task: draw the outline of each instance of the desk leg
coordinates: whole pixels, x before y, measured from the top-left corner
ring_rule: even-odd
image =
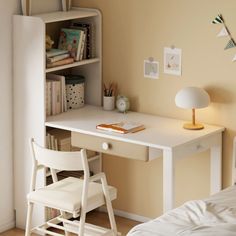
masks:
[[[222,134],[217,134],[217,139],[215,144],[211,147],[210,154],[211,158],[210,169],[211,174],[210,179],[210,193],[213,194],[219,192],[222,188]]]
[[[175,169],[174,165],[173,152],[170,150],[164,150],[163,153],[163,212],[166,212],[174,208],[174,198],[175,200],[174,191],[174,179]]]

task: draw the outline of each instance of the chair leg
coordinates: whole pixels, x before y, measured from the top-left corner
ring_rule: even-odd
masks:
[[[105,176],[100,180],[102,180],[102,184],[105,200],[108,213],[110,222],[111,229],[113,230],[114,235],[118,235],[118,233],[115,219],[114,214],[114,213],[110,197],[108,190],[107,185],[106,177]]]
[[[109,218],[110,222],[111,228],[113,231],[115,236],[119,235],[118,234],[117,227],[115,219],[112,205],[110,199],[106,201],[106,204]]]
[[[27,216],[26,223],[25,236],[30,236],[31,234],[31,223],[32,217],[33,207],[33,203],[29,202],[28,203]]]
[[[83,236],[84,234],[85,223],[86,215],[86,211],[82,210],[80,215],[79,226],[79,231],[78,236]]]
[[[60,211],[61,214],[64,219],[66,215],[64,211]],[[70,236],[70,233],[69,232],[65,230],[65,236]],[[65,224],[63,223],[64,228],[65,226]]]

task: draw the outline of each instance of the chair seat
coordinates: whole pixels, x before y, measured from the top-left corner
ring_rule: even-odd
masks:
[[[83,180],[77,178],[71,177],[62,180],[54,183],[42,188],[36,190],[28,194],[27,197],[29,201],[40,204],[45,205],[52,208],[60,209],[64,211],[72,213],[80,211],[82,191],[83,184]],[[88,195],[87,202],[87,211],[92,210],[104,204],[105,204],[105,200],[102,189],[102,184],[94,182],[90,182],[89,185]],[[111,186],[108,186],[108,190],[110,195],[110,199],[112,200],[116,199],[117,195],[117,189]]]

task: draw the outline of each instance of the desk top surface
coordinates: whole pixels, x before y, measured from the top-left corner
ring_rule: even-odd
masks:
[[[204,124],[205,128],[201,130],[187,130],[183,128],[183,121],[164,117],[134,112],[129,112],[124,114],[116,111],[105,111],[100,107],[86,105],[85,107],[78,109],[65,112],[55,116],[48,117],[45,126],[62,129],[105,138],[138,144],[161,149],[171,149],[178,146],[202,139],[201,138],[225,131],[223,127],[215,126]],[[122,121],[130,121],[144,124],[146,129],[135,133],[121,134],[96,129],[96,125],[103,123],[114,123]]]

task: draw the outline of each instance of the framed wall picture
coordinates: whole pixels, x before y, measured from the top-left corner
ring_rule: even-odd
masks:
[[[158,61],[148,60],[144,60],[144,76],[145,78],[158,79],[159,77],[159,63]]]
[[[173,48],[165,47],[164,50],[164,73],[168,74],[181,76],[182,72],[182,63],[181,58],[182,54],[182,50],[177,48]]]

